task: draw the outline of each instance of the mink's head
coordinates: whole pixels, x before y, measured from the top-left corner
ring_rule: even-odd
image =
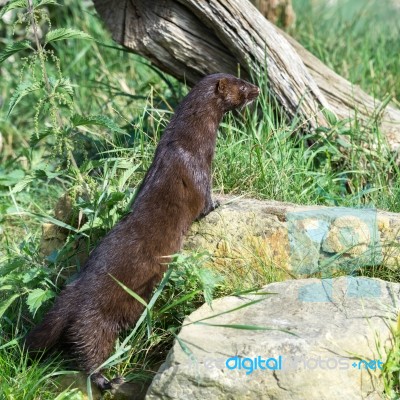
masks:
[[[259,95],[260,91],[258,87],[246,81],[227,74],[221,74],[215,74],[220,76],[215,85],[215,93],[217,97],[217,102],[221,105],[225,112],[237,108],[241,108],[250,103]]]
[[[238,108],[242,108],[251,102],[259,95],[260,91],[258,87],[244,80],[239,79],[232,75],[223,73],[216,73],[205,77],[197,83],[177,108],[174,115],[182,117],[182,113],[187,113],[184,115],[193,115],[193,109],[202,110],[208,113],[214,109],[220,114]]]

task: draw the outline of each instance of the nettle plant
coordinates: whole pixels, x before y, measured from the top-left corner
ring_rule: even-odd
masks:
[[[60,59],[57,55],[53,46],[54,42],[70,39],[93,40],[91,36],[83,31],[71,28],[63,28],[53,29],[48,10],[48,6],[59,6],[56,0],[10,0],[0,11],[0,18],[10,12],[14,17],[13,34],[17,27],[24,27],[26,38],[9,44],[0,54],[0,64],[20,52],[22,55],[16,62],[20,61],[20,81],[9,101],[7,117],[11,115],[19,102],[27,96],[35,96],[35,110],[32,125],[31,146],[48,137],[52,137],[54,147],[51,153],[54,159],[66,160],[66,167],[78,168],[73,153],[79,127],[85,125],[100,125],[114,132],[125,133],[108,117],[101,115],[83,115],[74,113],[74,87],[69,78],[63,76]],[[29,183],[29,178],[19,186]],[[41,32],[47,32],[44,36]]]
[[[88,172],[82,166],[78,166],[73,154],[79,144],[79,128],[86,125],[97,125],[111,131],[125,134],[111,118],[101,115],[85,115],[74,113],[74,87],[69,78],[62,74],[62,64],[54,46],[54,42],[70,39],[93,40],[89,34],[73,28],[53,28],[50,18],[49,7],[60,5],[54,0],[10,0],[0,11],[0,21],[7,13],[7,19],[12,21],[12,34],[20,37],[22,32],[22,40],[16,40],[6,46],[0,53],[0,63],[13,62],[13,69],[19,71],[19,81],[9,99],[6,114],[7,119],[24,103],[34,111],[32,121],[28,128],[31,149],[42,140],[42,146],[47,149],[52,162],[38,163],[26,171],[26,175],[17,181],[10,193],[12,197],[29,185],[41,180],[44,181],[58,177],[69,177],[79,187],[86,189],[90,186]],[[42,303],[55,296],[55,286],[52,282],[54,271],[43,264],[43,259],[39,257],[36,238],[31,237],[18,247],[8,249],[2,260],[0,252],[0,318],[18,299],[27,296],[26,302],[32,314],[36,313]],[[49,217],[38,216],[44,221],[49,221]],[[62,223],[53,218],[54,222],[63,227]]]

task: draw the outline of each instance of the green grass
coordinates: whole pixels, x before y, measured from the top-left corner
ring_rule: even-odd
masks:
[[[23,74],[23,60],[18,53],[1,65],[0,101],[0,301],[15,299],[3,314],[0,337],[0,389],[7,398],[47,399],[78,394],[62,394],[54,379],[47,379],[45,385],[39,384],[41,377],[52,377],[66,369],[56,361],[29,364],[14,339],[20,339],[42,315],[55,293],[76,270],[77,263],[72,246],[78,236],[89,250],[123,215],[152,159],[157,142],[175,107],[188,89],[173,78],[151,67],[146,59],[99,43],[114,44],[89,2],[69,0],[58,7],[49,7],[52,28],[72,27],[88,33],[98,41],[72,40],[55,42],[53,50],[60,60],[61,71],[73,84],[73,99],[69,107],[59,105],[60,117],[64,123],[74,114],[107,116],[122,132],[97,125],[88,125],[68,131],[68,139],[73,145],[73,155],[79,169],[72,168],[60,158],[60,136],[54,135],[38,140],[34,120],[38,95],[24,97],[7,119],[8,104]],[[357,207],[366,205],[400,213],[400,184],[398,167],[376,125],[363,127],[356,121],[336,121],[330,127],[304,133],[302,121],[284,122],[265,92],[258,101],[258,109],[247,110],[241,115],[228,115],[221,124],[214,165],[214,192],[300,203]],[[314,6],[308,0],[293,0],[297,15],[297,23],[290,33],[334,70],[381,100],[390,97],[395,104],[400,105],[400,19],[387,2],[356,0],[341,0],[336,7]],[[152,324],[139,330],[125,359],[108,370],[111,376],[120,373],[144,380],[149,379],[155,367],[163,358],[184,317],[212,295],[204,289],[212,282],[218,295],[229,293],[236,288],[202,272],[203,259],[194,255],[194,259],[185,259],[175,272],[154,309]],[[84,210],[80,232],[71,236],[62,250],[47,259],[40,253],[41,223],[49,221],[58,198],[65,192],[71,193],[74,211]],[[271,273],[272,268],[261,260],[258,274],[226,281],[243,283],[242,289],[279,279],[279,273]],[[25,38],[25,30],[19,25],[12,36],[12,23],[0,24],[0,51],[8,44]],[[398,274],[382,266],[362,273],[400,282]],[[366,150],[365,141],[368,136],[377,140],[380,147],[374,152]],[[49,117],[44,112],[36,123],[41,130],[49,125]],[[343,152],[338,134],[346,135],[349,143]],[[13,190],[24,178],[27,183],[23,190]],[[57,73],[57,67],[49,62],[49,73]],[[399,381],[394,378],[386,385],[396,387]],[[255,79],[264,89],[266,81],[260,77]]]
[[[37,361],[31,362],[15,340],[7,341],[8,338],[1,335],[0,338],[0,398],[10,400],[17,400],[22,399],[31,400],[38,399],[59,400],[63,399],[78,400],[83,398],[77,394],[77,389],[71,388],[60,389],[56,382],[57,377],[61,376],[65,373],[62,369],[59,361],[55,359],[41,362]]]
[[[392,337],[391,343],[387,349],[387,360],[384,365],[383,379],[385,388],[385,391],[390,399],[398,399],[400,392],[400,325],[400,314],[398,314],[397,320],[397,324],[391,327]]]
[[[331,7],[326,1],[313,2],[316,6],[312,6],[311,0],[298,0],[293,2],[298,17],[296,27],[289,32],[308,49],[326,64],[342,76],[354,83],[360,85],[364,90],[380,99],[390,96],[398,107],[400,100],[400,61],[397,55],[400,50],[399,36],[400,26],[398,15],[400,11],[392,6],[390,1],[383,2],[378,0],[339,0],[336,6]]]

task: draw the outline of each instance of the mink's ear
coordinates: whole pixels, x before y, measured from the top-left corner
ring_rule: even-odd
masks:
[[[227,78],[222,78],[218,81],[217,86],[217,92],[221,94],[223,94],[225,92],[228,82],[227,83]]]

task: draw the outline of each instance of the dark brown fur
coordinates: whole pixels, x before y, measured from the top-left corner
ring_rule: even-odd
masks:
[[[77,279],[65,287],[52,308],[45,316],[43,322],[32,330],[25,341],[30,352],[52,348],[61,344],[69,346],[69,351],[76,358],[81,369],[90,375],[110,354],[119,332],[131,326],[139,317],[144,308],[116,283],[110,275],[130,288],[147,301],[154,287],[160,280],[166,269],[167,257],[179,251],[184,236],[193,221],[207,214],[215,208],[211,195],[211,164],[213,158],[218,127],[225,112],[245,105],[259,95],[259,90],[256,86],[226,74],[216,74],[205,77],[197,84],[178,106],[157,147],[153,161],[142,183],[131,212],[110,231],[93,251]],[[101,374],[96,374],[91,378],[102,390],[111,386]]]

